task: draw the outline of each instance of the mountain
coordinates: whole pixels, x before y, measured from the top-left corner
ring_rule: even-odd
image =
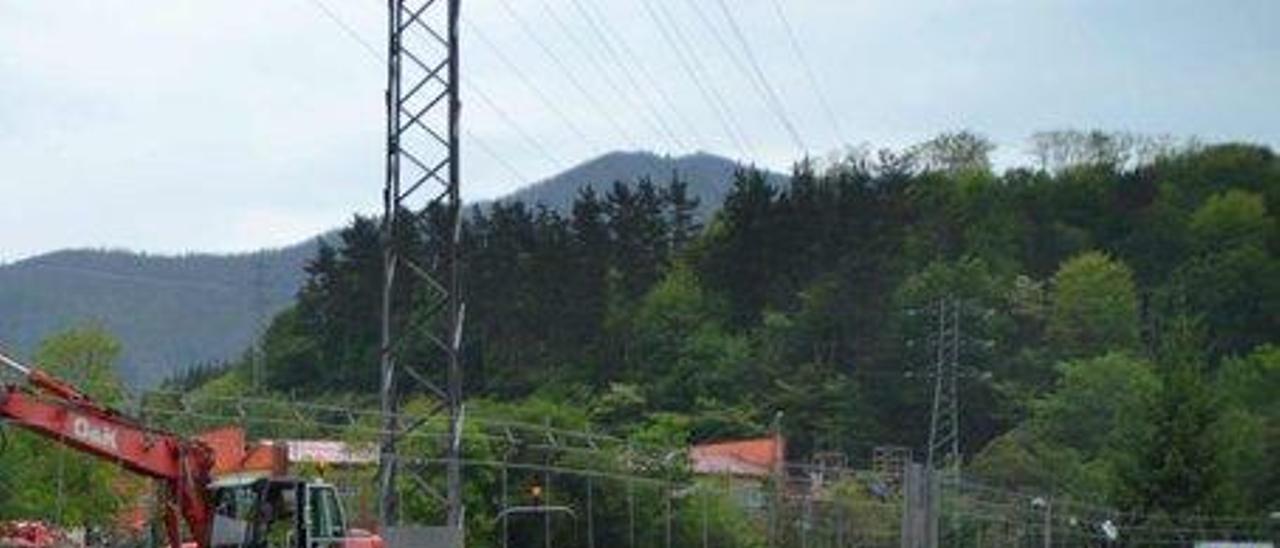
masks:
[[[0,343],[22,354],[29,354],[42,338],[60,330],[87,323],[98,323],[120,338],[124,348],[120,374],[131,387],[147,388],[193,365],[236,358],[249,347],[259,327],[259,318],[268,318],[289,305],[305,278],[303,267],[315,253],[318,239],[279,249],[229,255],[197,254],[166,256],[115,250],[62,250],[0,266]],[[583,163],[570,170],[520,190],[502,199],[539,203],[558,210],[566,210],[582,186],[590,185],[603,192],[616,180],[631,182],[646,176],[662,184],[675,172],[688,181],[692,192],[700,198],[704,215],[718,207],[731,186],[735,162],[705,153],[674,158],[645,153],[611,153]]]
[[[184,367],[228,359],[246,350],[258,330],[259,320],[268,318],[291,302],[303,278],[303,266],[315,253],[317,243],[313,241],[280,249],[233,255],[194,254],[179,256],[160,256],[123,251],[75,250],[53,252],[0,267],[0,342],[27,354],[47,335],[76,325],[95,324],[106,328],[124,343],[120,374],[131,387],[151,386]]]
[[[518,190],[501,200],[540,204],[563,213],[568,211],[574,199],[582,188],[590,186],[603,196],[616,180],[631,184],[641,177],[647,177],[660,185],[667,183],[675,175],[688,182],[690,193],[700,200],[699,214],[704,218],[719,207],[731,188],[734,173],[743,166],[727,158],[705,153],[697,153],[678,157],[662,156],[646,152],[614,152],[586,161],[565,172]],[[770,174],[774,184],[783,184],[786,178],[777,174]]]

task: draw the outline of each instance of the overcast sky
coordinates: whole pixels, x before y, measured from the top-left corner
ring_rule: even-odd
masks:
[[[1030,132],[1070,126],[1280,144],[1280,3],[1275,0],[1160,0],[1058,1],[725,0],[787,119],[767,108],[769,90],[750,79],[753,68],[715,0],[523,0],[464,0],[464,195],[469,199],[495,197],[606,151],[639,147],[673,155],[703,150],[783,169],[806,152],[821,155],[850,143],[900,147],[945,130],[970,128],[998,142],[1000,163],[1021,162]],[[125,247],[153,252],[234,251],[289,244],[339,225],[356,212],[377,212],[382,181],[385,2],[378,0],[0,0],[0,262],[66,247]],[[818,92],[795,54],[777,10],[784,12],[818,85]],[[595,31],[610,35],[631,76],[615,69]],[[476,96],[488,96],[507,113],[510,123]],[[582,15],[582,7],[599,19],[595,30]],[[684,66],[672,47],[684,42]],[[783,128],[792,124],[801,144]],[[663,124],[682,142],[663,135]]]

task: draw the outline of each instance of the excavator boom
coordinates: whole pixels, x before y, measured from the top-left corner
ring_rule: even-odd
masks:
[[[0,372],[10,371],[26,382],[0,385],[0,419],[87,454],[118,464],[122,469],[157,480],[166,486],[167,497],[162,510],[172,548],[192,546],[200,548],[263,545],[274,524],[282,524],[295,533],[290,547],[301,548],[320,546],[343,546],[357,548],[382,548],[381,537],[358,529],[348,529],[334,487],[320,482],[268,477],[243,485],[213,485],[212,476],[216,461],[214,451],[207,444],[147,426],[97,402],[71,384],[0,353]],[[243,465],[247,457],[243,447],[221,454]],[[261,497],[281,496],[284,491],[292,493],[293,506]],[[181,522],[185,524],[194,542],[182,543]],[[283,446],[262,446],[284,455],[277,463],[288,460]],[[219,501],[219,520],[214,517],[213,502]]]
[[[148,428],[96,402],[71,385],[37,369],[24,365],[0,352],[0,362],[28,381],[28,386],[0,384],[0,419],[95,457],[112,462],[133,473],[155,479],[166,485],[170,500],[165,509],[171,546],[178,547],[181,539],[177,521],[180,515],[197,542],[203,544],[208,537],[212,515],[205,493],[213,463],[212,451],[202,444],[170,433]]]

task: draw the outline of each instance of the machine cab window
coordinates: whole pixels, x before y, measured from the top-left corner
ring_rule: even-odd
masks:
[[[308,509],[307,529],[310,539],[307,548],[326,548],[342,546],[344,537],[346,536],[345,521],[337,494],[336,489],[332,486],[324,484],[313,484],[308,487]]]

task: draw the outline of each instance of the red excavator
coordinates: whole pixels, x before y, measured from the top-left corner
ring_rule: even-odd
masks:
[[[343,509],[334,487],[325,483],[277,476],[215,481],[213,474],[216,458],[213,449],[205,443],[147,426],[99,403],[70,384],[0,353],[0,363],[26,381],[15,384],[0,384],[0,421],[26,429],[95,457],[108,460],[133,473],[152,478],[163,486],[162,512],[171,548],[275,547],[308,548],[381,548],[384,544],[379,536],[347,527]],[[189,540],[184,544],[183,524]]]

